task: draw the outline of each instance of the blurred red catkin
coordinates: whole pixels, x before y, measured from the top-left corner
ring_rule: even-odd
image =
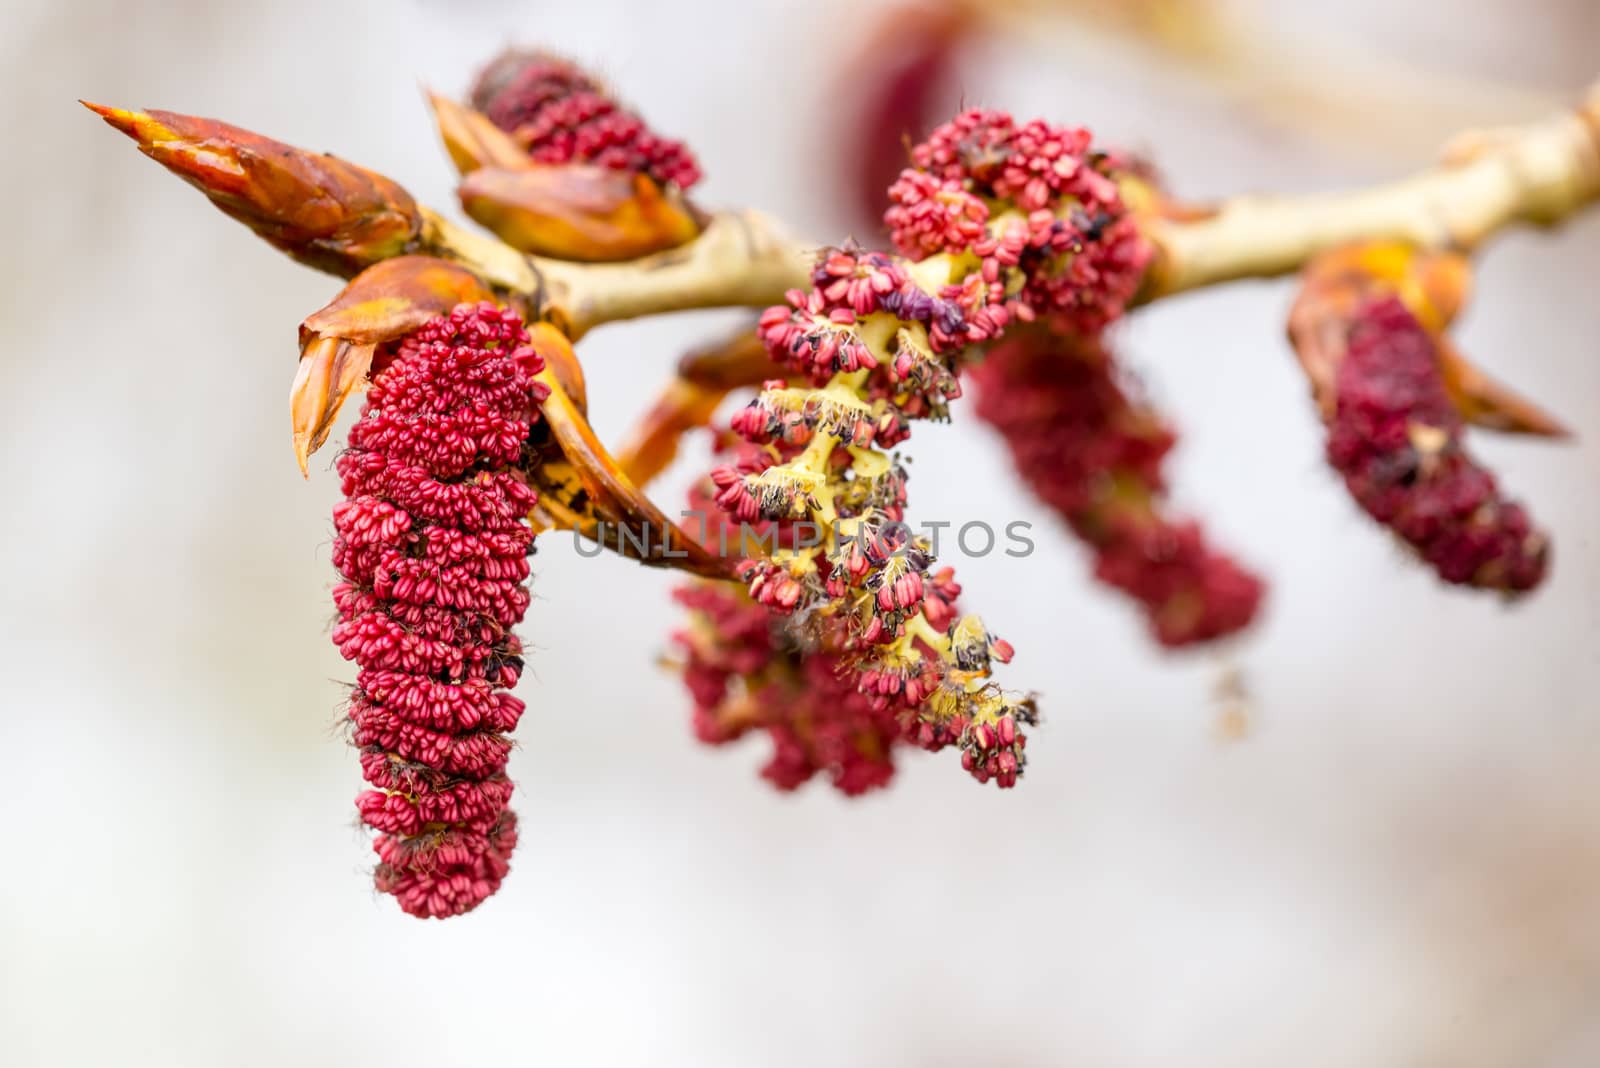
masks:
[[[1329,421],[1327,456],[1362,509],[1409,544],[1447,582],[1518,593],[1535,588],[1545,576],[1549,559],[1548,539],[1533,528],[1523,507],[1500,496],[1493,476],[1462,449],[1463,422],[1446,389],[1434,339],[1400,300],[1391,296],[1368,301],[1356,313],[1347,350],[1335,377],[1335,409]]]
[[[875,223],[881,217],[884,190],[908,163],[909,145],[923,137],[936,123],[946,97],[955,95],[950,83],[961,46],[973,29],[978,6],[937,0],[909,0],[879,15],[876,27],[864,37],[856,54],[846,66],[852,79],[861,82],[851,120],[849,157],[854,164],[835,173],[850,180],[850,192],[861,220]]]
[[[700,180],[701,172],[694,156],[681,142],[660,137],[639,116],[614,101],[602,85],[574,63],[560,57],[537,51],[509,50],[492,62],[480,75],[471,92],[471,104],[502,129],[512,134],[536,162],[557,164],[577,161],[645,174],[659,182],[687,190]]]
[[[1103,340],[1032,327],[1010,331],[969,373],[977,388],[977,412],[1004,437],[1021,477],[1094,552],[1096,578],[1130,595],[1143,609],[1156,640],[1173,648],[1225,637],[1249,625],[1260,605],[1263,582],[1225,555],[1209,547],[1197,522],[1167,518],[1161,510],[1165,487],[1161,464],[1177,438],[1153,410],[1130,397],[1118,380],[1116,364]]]
[[[498,889],[516,841],[516,819],[507,807],[513,787],[505,775],[509,738],[525,706],[508,692],[522,671],[522,647],[511,631],[527,610],[531,531],[524,519],[537,498],[516,471],[543,391],[531,378],[543,367],[517,315],[485,303],[459,306],[407,336],[373,384],[338,465],[345,500],[335,508],[334,563],[344,580],[333,591],[340,620],[332,635],[342,654],[360,667],[348,715],[369,789],[356,800],[362,820],[378,832],[376,884],[413,916],[444,917],[469,911]]]
[[[676,590],[675,597],[690,613],[688,624],[673,635],[684,656],[684,681],[694,701],[694,731],[703,742],[720,746],[753,731],[765,731],[773,743],[773,753],[760,774],[780,790],[793,790],[822,772],[839,791],[851,797],[888,784],[894,773],[892,748],[902,733],[895,709],[876,704],[858,691],[853,673],[848,672],[838,656],[818,650],[807,653],[783,641],[783,629],[770,611],[738,589],[719,584],[697,583]]]

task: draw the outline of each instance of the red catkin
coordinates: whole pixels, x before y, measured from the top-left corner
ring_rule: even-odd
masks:
[[[918,642],[915,656],[884,656],[873,644],[899,628],[883,621],[919,610],[936,632],[952,634],[953,665],[963,671],[986,671],[990,661],[1009,662],[1011,645],[978,629],[957,627],[959,587],[951,568],[904,572],[891,582],[871,563],[872,538],[865,553],[853,538],[841,554],[820,559],[820,574],[801,583],[772,561],[745,560],[746,590],[699,582],[676,591],[675,598],[689,610],[689,622],[672,636],[684,655],[683,678],[694,701],[695,734],[709,744],[722,745],[750,733],[765,733],[775,748],[761,774],[780,789],[791,790],[823,772],[838,790],[852,796],[887,784],[894,771],[894,748],[906,744],[934,752],[952,745],[961,748],[964,768],[977,780],[1012,787],[1022,772],[1025,741],[1015,725],[1035,722],[1031,701],[1017,705],[1007,727],[1002,716],[991,738],[973,729],[963,714],[936,721],[925,717],[924,702],[946,682],[947,663]],[[817,628],[796,627],[793,612],[816,581],[833,588],[875,591],[877,632],[854,634],[841,618]],[[715,483],[709,478],[690,492],[691,514],[700,517],[697,536],[710,550],[725,552],[738,544],[733,518],[714,505]],[[793,546],[797,524],[764,520],[751,525],[751,535],[769,543]],[[723,471],[758,470],[771,460],[761,450],[727,441],[737,456]]]
[[[852,797],[887,784],[895,773],[891,751],[903,732],[896,707],[872,700],[858,690],[856,678],[837,655],[819,650],[805,652],[784,641],[782,626],[768,610],[737,589],[700,582],[677,590],[674,597],[690,611],[690,624],[673,636],[685,656],[684,679],[694,701],[695,734],[706,743],[722,745],[752,731],[765,731],[774,749],[760,774],[779,789],[792,791],[822,772],[840,792]]]
[[[1159,508],[1165,487],[1161,464],[1177,439],[1151,409],[1131,399],[1118,380],[1115,362],[1102,341],[1037,328],[1010,332],[970,373],[978,390],[977,412],[1003,435],[1021,478],[1094,550],[1096,578],[1130,595],[1144,610],[1153,634],[1164,646],[1183,646],[1224,637],[1243,628],[1254,618],[1263,593],[1263,583],[1227,556],[1209,548],[1197,523],[1166,518]]]
[[[863,220],[876,220],[882,209],[883,191],[906,164],[906,145],[917,140],[938,120],[941,99],[955,96],[953,77],[960,47],[979,14],[964,4],[903,0],[881,14],[875,31],[865,36],[848,66],[859,91],[847,142],[853,163],[837,172],[847,183]]]
[[[1337,371],[1335,412],[1329,422],[1327,456],[1362,509],[1405,541],[1447,582],[1518,593],[1536,588],[1547,572],[1549,540],[1533,527],[1523,507],[1500,496],[1494,477],[1462,449],[1462,419],[1446,392],[1434,340],[1399,299],[1388,297],[1370,301],[1357,312],[1346,354]]]
[[[966,769],[981,781],[1013,786],[1025,762],[1015,724],[1033,720],[1031,705],[966,688],[965,676],[1010,656],[1008,645],[955,620],[927,543],[904,534],[905,470],[897,463],[863,476],[845,443],[889,448],[906,437],[911,419],[944,418],[961,391],[958,360],[964,350],[997,342],[1008,327],[1048,317],[1071,328],[1097,333],[1123,312],[1152,254],[1121,197],[1109,156],[1091,151],[1089,132],[1035,121],[1019,125],[1005,113],[972,110],[935,129],[891,189],[885,221],[901,254],[921,260],[945,253],[954,257],[924,280],[907,260],[849,243],[817,256],[808,289],[795,288],[758,320],[758,335],[775,362],[818,387],[850,375],[850,388],[866,403],[848,415],[824,396],[799,402],[776,381],[731,421],[732,432],[759,449],[711,471],[709,497],[731,521],[785,525],[816,511],[815,483],[825,482],[836,515],[857,520],[848,543],[799,567],[767,559],[744,559],[738,571],[752,604],[810,627],[842,633],[810,636],[820,656],[834,651],[874,711],[900,710],[905,730],[927,745],[961,744]],[[1217,566],[1189,528],[1159,527],[1160,543],[1136,540],[1146,526],[1102,540],[1106,577],[1159,605],[1158,632],[1169,641],[1197,640],[1252,614],[1260,587],[1236,568]],[[949,672],[941,652],[915,636],[918,615],[959,641],[970,664]],[[1150,559],[1177,552],[1180,566],[1126,576],[1115,570],[1123,545]],[[828,457],[812,456],[802,478],[780,467],[821,431],[837,443]],[[1006,721],[1005,741],[987,735],[991,719]],[[918,706],[937,708],[938,728],[924,721]]]
[[[487,304],[463,305],[430,321],[400,343],[391,361],[377,374],[339,465],[345,499],[335,507],[333,561],[344,580],[333,591],[339,618],[332,639],[359,670],[348,718],[369,789],[356,799],[360,817],[378,832],[376,884],[413,916],[445,917],[469,911],[495,891],[506,873],[517,830],[505,771],[513,730],[525,705],[505,691],[515,684],[523,666],[521,645],[511,631],[527,610],[531,531],[524,519],[537,498],[516,470],[543,392],[531,377],[543,367],[516,314]]]

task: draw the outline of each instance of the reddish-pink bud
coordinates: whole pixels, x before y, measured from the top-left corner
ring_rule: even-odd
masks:
[[[619,105],[597,81],[572,62],[547,53],[509,50],[490,64],[480,76],[471,93],[472,104],[519,141],[535,161],[549,163],[583,162],[646,174],[661,183],[688,189],[702,177],[695,158],[682,143],[657,136],[638,115]]]

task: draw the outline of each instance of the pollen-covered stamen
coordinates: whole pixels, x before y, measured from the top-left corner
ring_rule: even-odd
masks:
[[[879,614],[906,613],[920,605],[924,591],[921,573],[910,560],[902,556],[895,556],[887,561],[869,577],[865,584],[868,589],[875,591],[875,603]]]
[[[761,393],[730,419],[730,428],[746,440],[760,444],[779,442],[787,445],[804,446],[817,432],[827,433],[847,445],[866,446],[874,443],[885,420],[884,404],[870,405],[850,391],[842,389],[824,390],[789,388],[782,379],[765,382]],[[897,420],[889,420],[890,433],[899,425]]]
[[[905,709],[918,706],[937,690],[944,678],[944,664],[939,658],[928,656],[924,650],[911,643],[875,647],[861,656],[857,662],[856,684],[859,691],[885,708]],[[926,741],[917,741],[922,747],[927,748]]]
[[[950,648],[955,665],[964,672],[987,673],[993,660],[1002,663],[1009,662],[1014,653],[1010,643],[991,635],[977,616],[970,615],[963,617],[951,626],[949,633]]]
[[[896,696],[902,707],[902,737],[908,742],[933,752],[953,745],[961,748],[963,768],[982,784],[993,781],[1002,789],[1014,786],[1024,769],[1026,741],[1020,727],[1037,723],[1037,714],[1033,699],[1011,696],[985,680],[983,675],[947,666],[941,675],[925,674],[917,681],[918,691]],[[898,675],[914,673],[918,657],[929,663],[942,659],[932,645],[917,645],[898,662]],[[890,694],[896,684],[895,669],[874,673],[876,687]]]
[[[981,344],[998,338],[1011,320],[1013,309],[1007,306],[1003,284],[996,280],[988,280],[980,273],[972,273],[964,281],[944,286],[940,292],[940,299],[959,311],[955,331],[947,330],[942,319],[929,324],[929,336],[934,350],[944,352]]]
[[[886,254],[865,250],[853,244],[824,253],[813,268],[812,279],[820,305],[832,309],[848,308],[856,317],[864,317],[880,309],[884,300],[910,283],[910,276],[904,265]]]
[[[880,310],[907,324],[919,324],[927,330],[935,351],[942,352],[964,345],[968,330],[964,308],[957,300],[949,299],[945,294],[953,292],[959,295],[960,287],[939,286],[932,289],[923,287],[922,283],[914,283],[886,296]]]
[[[907,472],[897,461],[890,459],[886,461],[877,453],[864,457],[842,465],[833,485],[833,504],[838,516],[849,518],[876,516],[895,523],[904,520]]]
[[[891,404],[882,407],[875,417],[874,444],[881,448],[892,448],[906,440],[910,433],[909,417],[897,407]]]
[[[849,606],[850,636],[864,645],[894,642],[903,635],[906,622],[919,614],[925,593],[924,575],[932,559],[926,539],[912,538],[903,524],[883,518],[870,518],[856,525],[832,560],[824,588],[831,599]]]
[[[921,611],[932,629],[937,632],[946,632],[956,617],[955,602],[961,591],[961,585],[955,581],[953,568],[947,566],[924,576],[924,599]]]
[[[819,291],[804,293],[796,290],[789,293],[790,309],[779,305],[768,309],[760,317],[758,328],[762,339],[776,359],[820,385],[836,374],[877,367],[877,358],[855,328],[858,316],[848,307],[829,307]]]
[[[808,597],[805,583],[781,563],[770,561],[745,560],[740,566],[739,578],[747,584],[749,596],[757,603],[779,613],[792,613],[812,599]]]
[[[935,354],[925,340],[926,334],[918,329],[903,327],[896,332],[891,346],[893,356],[889,368],[894,391],[893,402],[907,417],[945,420],[949,419],[949,403],[962,395],[962,388],[958,378],[945,358]]]
[[[716,501],[718,506],[743,522],[803,518],[818,506],[815,495],[823,480],[822,473],[790,465],[776,465],[754,473],[741,472],[737,467],[724,465],[714,470],[711,477],[718,490]]]
[[[1027,739],[1018,725],[1036,723],[1036,712],[1032,699],[1013,702],[1004,698],[990,687],[969,696],[974,712],[960,738],[963,767],[982,784],[992,780],[1002,789],[1014,787],[1026,764],[1025,749]]]
[[[352,741],[361,750],[363,773],[373,787],[356,801],[363,820],[379,832],[377,886],[395,895],[405,911],[421,916],[448,916],[471,909],[497,888],[516,838],[505,768],[523,703],[504,691],[521,675],[522,647],[509,630],[526,612],[530,531],[523,518],[537,498],[517,472],[544,391],[532,380],[542,364],[516,314],[479,303],[430,320],[404,340],[376,378],[338,466],[347,499],[335,509],[334,563],[346,581],[333,591],[340,619],[333,636],[342,653],[361,667],[349,711]]]
[[[790,403],[781,379],[774,383],[768,383],[760,394],[730,418],[730,429],[748,441],[758,444],[781,442],[787,445],[802,446],[810,440],[816,429],[816,422],[808,413],[803,399],[798,403]]]

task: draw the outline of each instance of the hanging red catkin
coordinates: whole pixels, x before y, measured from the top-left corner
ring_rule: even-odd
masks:
[[[1356,314],[1347,351],[1335,378],[1336,405],[1328,424],[1327,456],[1362,509],[1409,544],[1446,582],[1518,593],[1534,589],[1545,577],[1549,560],[1549,540],[1533,527],[1524,507],[1501,496],[1494,477],[1462,449],[1463,419],[1447,393],[1434,339],[1397,297],[1369,300]]]
[[[752,732],[765,730],[773,745],[773,754],[760,773],[781,790],[794,790],[822,771],[840,792],[852,797],[886,785],[894,774],[893,750],[903,735],[897,708],[873,701],[860,692],[854,675],[838,655],[820,649],[804,650],[785,642],[781,619],[739,589],[703,581],[680,587],[673,596],[691,613],[687,624],[672,636],[684,655],[684,681],[695,702],[693,724],[696,735],[707,744],[722,745]]]
[[[334,564],[345,581],[333,589],[340,620],[332,635],[342,654],[360,667],[348,715],[369,789],[356,800],[363,822],[378,831],[376,884],[413,916],[444,917],[467,912],[497,890],[516,840],[516,818],[507,806],[513,788],[505,773],[512,731],[525,706],[508,692],[523,668],[521,644],[511,631],[527,610],[531,531],[524,519],[537,498],[516,470],[544,391],[532,378],[542,367],[517,314],[487,303],[459,306],[407,336],[373,382],[361,419],[351,428],[348,450],[337,461],[345,499],[335,509]]]
[[[1165,489],[1161,466],[1176,437],[1153,410],[1132,400],[1117,379],[1115,363],[1103,340],[1037,327],[1010,331],[970,373],[978,389],[977,412],[1004,436],[1021,477],[1095,551],[1095,577],[1131,596],[1144,610],[1155,638],[1165,646],[1178,647],[1224,637],[1246,626],[1254,617],[1264,589],[1259,579],[1207,544],[1197,523],[1167,518],[1159,508]]]
[[[906,165],[907,145],[921,139],[940,117],[943,99],[959,96],[955,68],[962,45],[974,34],[979,14],[978,5],[902,0],[876,16],[876,24],[858,38],[855,49],[841,66],[859,86],[852,93],[853,106],[846,118],[849,139],[845,165],[828,171],[847,186],[863,226],[879,222],[885,191]]]

